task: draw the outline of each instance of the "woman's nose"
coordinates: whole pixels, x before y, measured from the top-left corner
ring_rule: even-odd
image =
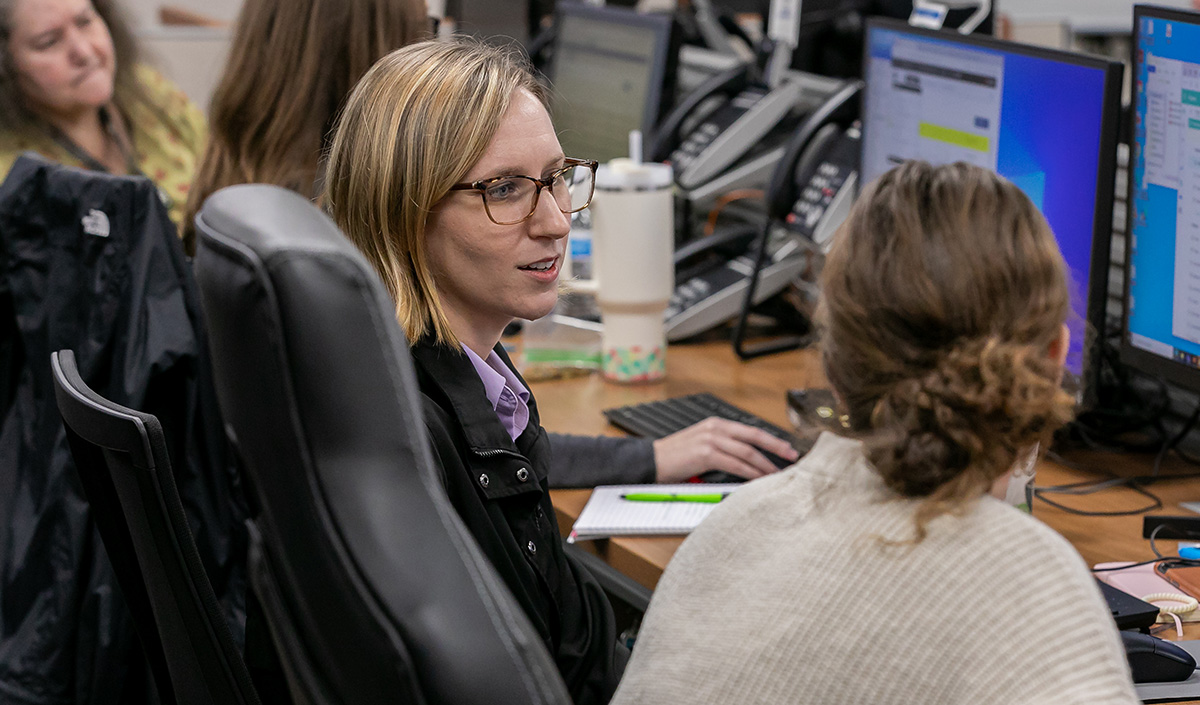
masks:
[[[552,192],[546,189],[540,195],[536,209],[532,217],[534,234],[540,236],[558,238],[566,237],[570,232],[570,215],[560,209]]]
[[[73,29],[68,32],[66,39],[68,47],[68,56],[71,62],[77,66],[84,66],[88,64],[92,61],[95,51],[88,37],[78,30]]]

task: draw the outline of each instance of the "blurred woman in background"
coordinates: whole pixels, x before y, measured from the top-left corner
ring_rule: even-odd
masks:
[[[205,198],[218,189],[240,183],[271,183],[316,199],[322,189],[322,154],[327,145],[335,118],[356,82],[381,56],[427,36],[429,27],[425,0],[246,0],[239,15],[225,71],[210,105],[211,134],[187,204],[184,231],[185,247],[193,249],[194,218]]]
[[[19,153],[30,150],[63,164],[116,174],[143,174],[155,182],[174,222],[179,225],[205,135],[204,117],[186,96],[156,71],[140,63],[138,49],[129,30],[111,0],[0,0],[0,174],[7,174]]]

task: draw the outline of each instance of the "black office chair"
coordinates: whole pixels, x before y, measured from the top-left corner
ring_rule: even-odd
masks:
[[[303,197],[273,186],[244,185],[223,189],[208,199],[196,221],[199,237],[197,271],[209,326],[219,399],[242,455],[260,512],[251,552],[251,582],[263,608],[294,698],[311,703],[455,703],[570,703],[566,688],[534,629],[462,524],[442,490],[427,442],[409,352],[391,301],[371,267],[328,218]]]
[[[66,428],[66,436],[93,517],[130,610],[162,702],[180,705],[259,705],[259,701],[202,564],[174,481],[163,430],[157,418],[110,402],[93,391],[81,379],[72,350],[53,352],[51,361],[58,407]]]

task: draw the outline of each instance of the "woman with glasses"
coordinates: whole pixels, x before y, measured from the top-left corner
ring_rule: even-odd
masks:
[[[354,84],[381,55],[421,39],[426,29],[424,0],[247,0],[241,10],[226,72],[212,100],[210,137],[184,210],[182,230],[185,248],[192,249],[195,233],[193,219],[207,197],[220,188],[239,183],[274,183],[314,198],[321,195],[325,164],[321,158],[329,145],[334,119]],[[785,458],[796,458],[795,450],[764,431],[715,417],[660,440],[550,434],[554,450],[550,484],[559,487],[682,481],[705,470],[719,470],[751,479],[776,471],[756,446]],[[527,190],[520,203],[529,203]]]
[[[400,49],[381,59],[353,89],[335,129],[329,156],[324,201],[336,222],[376,268],[395,302],[397,316],[409,340],[423,400],[425,422],[444,487],[452,504],[544,640],[577,704],[608,702],[629,653],[617,643],[611,608],[595,579],[565,555],[546,485],[551,444],[539,421],[536,403],[498,341],[513,318],[538,319],[554,307],[572,213],[590,203],[596,162],[564,156],[544,104],[543,89],[511,53],[475,42],[423,43]]]

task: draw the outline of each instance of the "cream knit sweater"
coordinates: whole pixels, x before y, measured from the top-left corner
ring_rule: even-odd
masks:
[[[1069,543],[1039,521],[989,496],[971,504],[963,516],[942,516],[929,524],[929,535],[915,546],[886,546],[875,537],[903,540],[911,536],[915,502],[896,498],[866,462],[859,443],[826,433],[803,460],[785,472],[751,483],[723,502],[680,548],[660,581],[613,704],[688,704],[819,703],[857,705],[1033,703],[1050,705],[1138,703],[1115,627],[1091,575]]]

